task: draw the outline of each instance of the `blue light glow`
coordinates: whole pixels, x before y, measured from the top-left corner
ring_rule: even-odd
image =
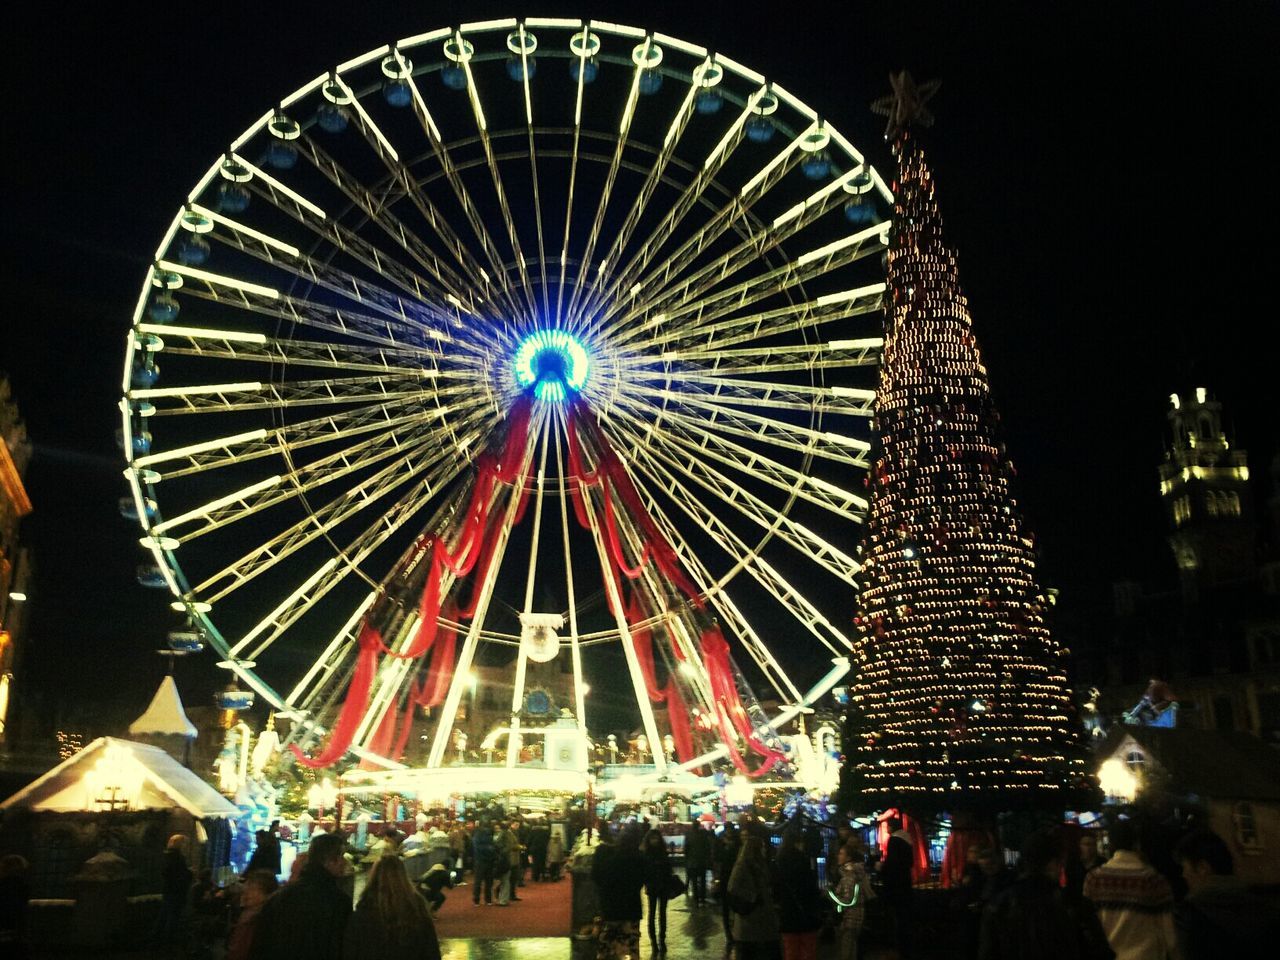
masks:
[[[580,391],[587,379],[590,363],[586,350],[578,340],[565,331],[552,329],[535,331],[521,343],[514,357],[514,370],[517,383],[524,389],[533,388],[536,398],[548,402],[562,402],[572,393]]]

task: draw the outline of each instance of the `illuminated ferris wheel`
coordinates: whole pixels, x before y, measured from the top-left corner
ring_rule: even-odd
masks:
[[[506,768],[536,767],[520,749],[541,733],[526,704],[528,666],[562,658],[575,694],[560,713],[579,739],[569,766],[586,771],[588,688],[633,702],[655,777],[727,763],[755,777],[790,759],[773,729],[831,687],[845,671],[875,381],[890,191],[860,153],[813,109],[748,66],[674,37],[611,23],[532,19],[475,23],[414,36],[347,61],[281,99],[231,143],[179,208],[149,270],[127,339],[121,411],[133,513],[152,557],[139,579],[170,590],[189,624],[172,635],[174,644],[210,643],[242,686],[294,721],[289,738],[303,764],[438,769],[460,761],[455,726],[473,664],[496,651],[512,663],[511,722],[503,729]],[[615,658],[593,675],[592,656],[607,647]]]

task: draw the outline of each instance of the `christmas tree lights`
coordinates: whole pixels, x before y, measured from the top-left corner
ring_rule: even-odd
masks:
[[[898,165],[895,224],[888,254],[888,288],[884,357],[876,403],[877,432],[860,596],[855,618],[854,681],[851,687],[845,790],[846,800],[864,811],[902,805],[915,810],[1067,804],[1070,787],[1083,785],[1084,768],[1065,669],[1066,651],[1054,641],[1045,623],[1046,598],[1037,583],[1032,535],[1026,531],[1011,490],[1014,468],[998,436],[998,420],[952,251],[944,244],[933,176],[920,147],[904,123],[898,124],[893,146]]]

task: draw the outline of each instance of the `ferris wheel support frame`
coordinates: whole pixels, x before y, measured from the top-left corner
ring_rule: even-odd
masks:
[[[585,713],[585,702],[586,688],[582,665],[580,636],[577,615],[576,594],[570,545],[569,511],[563,457],[558,428],[554,434],[558,480],[558,487],[565,563],[572,666],[574,679],[575,714],[581,739],[586,745],[588,737]],[[563,420],[558,414],[556,420],[558,426]]]
[[[462,652],[456,664],[435,734],[432,739],[427,763],[428,767],[442,767],[464,688],[469,682],[469,676],[479,638],[506,550],[507,543],[518,511],[534,446],[533,437],[542,430],[542,421],[546,416],[545,410],[539,410],[537,429],[529,431],[525,439],[526,448],[516,477],[511,486],[510,499],[500,527],[497,533],[498,539],[488,569],[481,572],[483,580],[478,586],[481,592],[467,633]]]
[[[614,574],[613,561],[604,542],[587,487],[579,477],[577,481],[582,502],[600,563],[602,575],[619,633],[654,764],[656,771],[665,772],[667,765],[664,747],[658,729],[655,716],[634,644],[634,640],[626,617],[626,613]],[[566,430],[574,429],[573,424],[566,418],[564,422]]]
[[[543,511],[543,496],[548,446],[548,439],[552,418],[544,415],[541,419],[540,440],[540,460],[536,484],[536,497],[534,521],[523,608],[525,614],[531,614]],[[517,650],[516,674],[513,687],[509,731],[507,745],[506,766],[511,769],[517,765],[522,744],[520,713],[523,707],[528,658],[522,630],[521,642]]]

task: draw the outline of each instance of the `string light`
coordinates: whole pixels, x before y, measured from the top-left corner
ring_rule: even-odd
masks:
[[[852,788],[858,807],[877,809],[893,806],[1021,805],[1027,802],[1062,802],[1067,787],[1082,782],[1084,768],[1065,669],[1067,652],[1053,640],[1044,620],[1048,600],[1036,582],[1033,536],[1025,529],[1009,484],[1016,471],[998,437],[998,420],[952,251],[944,244],[932,173],[910,132],[901,132],[893,145],[899,168],[895,224],[888,253],[889,304],[876,414],[878,442],[868,483],[871,492],[854,649],[855,682],[851,685],[846,789]]]

